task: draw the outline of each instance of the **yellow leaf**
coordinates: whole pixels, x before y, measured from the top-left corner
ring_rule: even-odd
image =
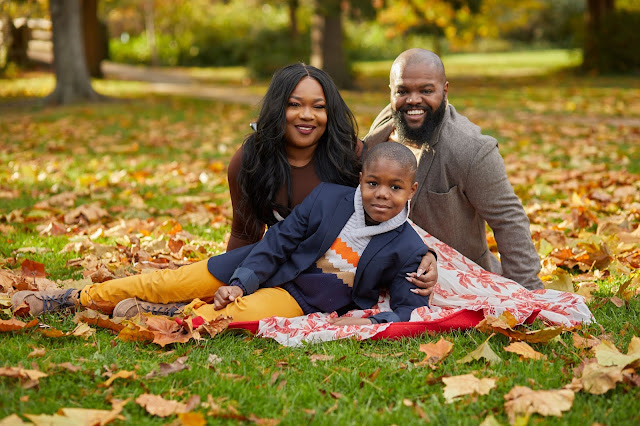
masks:
[[[81,323],[83,324],[78,324],[76,327],[70,334],[79,337],[86,339],[87,339],[92,336],[96,333],[96,330],[92,328],[87,324],[85,323]]]
[[[542,359],[546,359],[546,355],[536,351],[530,346],[526,343],[522,342],[514,342],[504,348],[504,350],[510,352],[515,353],[526,359],[532,359],[537,360]]]
[[[102,386],[109,387],[116,379],[120,378],[127,379],[131,378],[135,379],[137,377],[135,373],[136,372],[131,371],[121,370],[114,374],[102,384],[104,385]]]
[[[504,407],[512,425],[519,414],[532,414],[536,413],[545,416],[562,416],[562,412],[570,409],[573,403],[575,394],[573,391],[567,389],[555,390],[543,390],[535,391],[527,387],[521,386],[515,386],[504,396],[505,400]]]
[[[16,426],[25,425],[29,425],[32,423],[27,423],[22,420],[19,416],[15,414],[12,414],[0,420],[0,426]]]
[[[574,289],[571,275],[563,269],[557,268],[554,272],[555,277],[552,281],[544,283],[545,289],[551,289],[565,292],[569,292],[573,293]]]
[[[473,374],[462,375],[449,377],[445,377],[442,379],[446,386],[444,389],[443,394],[446,402],[450,403],[460,396],[474,394],[485,395],[495,388],[496,379],[490,378],[477,379]]]
[[[609,341],[603,341],[598,345],[593,348],[594,352],[599,364],[603,366],[611,366],[615,365],[623,368],[628,365],[633,364],[635,361],[640,360],[640,338],[635,336],[631,339],[627,355],[623,354],[618,350],[614,344]]]
[[[491,364],[503,361],[491,348],[488,343],[489,339],[495,334],[491,334],[480,346],[463,358],[457,361],[459,363],[466,363],[470,362],[474,360],[479,360],[480,358],[484,358]]]

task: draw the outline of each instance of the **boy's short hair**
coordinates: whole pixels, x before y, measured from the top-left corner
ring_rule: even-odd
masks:
[[[366,151],[363,162],[363,170],[365,169],[374,161],[382,158],[396,162],[412,174],[412,181],[415,177],[415,174],[417,170],[417,161],[412,151],[402,144],[395,142],[383,142],[375,145]]]

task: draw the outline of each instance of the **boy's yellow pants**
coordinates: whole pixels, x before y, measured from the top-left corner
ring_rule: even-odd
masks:
[[[303,315],[303,311],[293,297],[286,291],[278,287],[261,289],[250,295],[239,298],[220,310],[215,310],[213,304],[214,295],[217,289],[225,284],[211,275],[207,268],[207,260],[184,266],[174,270],[166,269],[89,285],[81,289],[80,302],[83,306],[110,314],[119,301],[134,297],[147,302],[163,304],[181,302],[188,303],[195,299],[199,299],[207,303],[195,309],[196,313],[210,321],[220,315],[232,316],[234,321],[255,321],[273,316],[292,317]]]

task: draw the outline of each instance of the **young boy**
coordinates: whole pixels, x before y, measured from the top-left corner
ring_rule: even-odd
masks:
[[[283,221],[271,227],[260,242],[210,258],[206,264],[207,272],[203,271],[203,262],[170,271],[154,272],[156,278],[137,276],[101,283],[99,291],[84,290],[64,297],[79,300],[70,302],[44,302],[46,310],[55,310],[74,304],[101,308],[119,301],[113,310],[114,316],[132,316],[141,311],[173,314],[162,310],[168,306],[179,312],[181,305],[166,303],[191,301],[183,294],[204,294],[213,303],[198,310],[201,316],[213,318],[220,314],[232,316],[235,321],[257,320],[276,315],[292,317],[315,312],[337,312],[341,314],[353,309],[366,309],[376,305],[381,287],[389,289],[392,312],[383,312],[365,319],[339,318],[333,323],[340,325],[402,321],[408,321],[412,310],[427,303],[429,298],[413,293],[416,288],[406,277],[416,270],[422,258],[429,250],[407,221],[410,200],[416,191],[415,173],[417,168],[415,157],[409,149],[400,144],[391,142],[377,145],[366,154],[358,188],[322,183]],[[44,298],[40,295],[36,301],[32,292],[18,292],[13,296],[14,307],[31,298],[35,305]],[[132,294],[142,300],[160,301],[160,304],[131,299]],[[31,307],[31,314],[39,314],[40,310]]]

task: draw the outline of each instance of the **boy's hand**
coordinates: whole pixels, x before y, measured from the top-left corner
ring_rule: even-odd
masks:
[[[214,309],[217,310],[223,309],[227,305],[243,295],[243,290],[238,286],[221,286],[216,292],[214,296]]]
[[[411,291],[421,296],[428,296],[433,292],[433,288],[437,282],[438,277],[436,257],[429,251],[422,259],[417,271],[413,273],[407,274],[406,279],[421,289],[412,289]]]
[[[329,323],[336,326],[359,325],[369,325],[373,323],[370,320],[366,318],[342,317],[332,318],[328,320]]]

